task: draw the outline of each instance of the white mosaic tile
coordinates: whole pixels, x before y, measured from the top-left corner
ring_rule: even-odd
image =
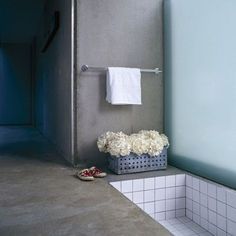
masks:
[[[227,218],[231,220],[232,221],[236,222],[236,208],[230,207],[232,206],[227,206]]]
[[[186,205],[186,201],[185,198],[179,198],[175,200],[176,202],[176,209],[185,209]]]
[[[112,182],[111,185],[116,189],[119,191],[121,191],[121,182],[117,181],[118,182]]]
[[[219,215],[217,215],[217,227],[224,231],[226,231],[227,224],[226,223],[226,218]]]
[[[192,197],[193,201],[197,202],[198,204],[200,201],[200,192],[196,190],[193,190],[192,194],[193,196]]]
[[[217,200],[222,201],[220,202],[226,203],[226,188],[221,187],[217,187]]]
[[[199,203],[193,202],[193,213],[199,215],[200,215],[200,207]]]
[[[208,208],[211,210],[216,212],[216,199],[212,198],[208,196]]]
[[[216,212],[214,212],[210,210],[208,212],[208,221],[213,224],[216,225],[216,219],[217,221],[216,217],[216,215],[217,217]]]
[[[194,213],[193,214],[193,220],[195,223],[200,225],[200,216]]]
[[[197,178],[193,177],[192,180],[192,188],[198,191],[200,190],[200,180]]]
[[[206,207],[208,206],[207,201],[208,203],[207,195],[206,195],[202,193],[200,193],[200,204]]]
[[[186,201],[186,208],[191,211],[192,211],[193,205],[193,201],[192,200],[187,198]]]
[[[155,186],[156,190],[158,188],[165,188],[166,187],[165,182],[166,182],[165,177],[165,176],[161,177],[156,177],[155,180]]]
[[[186,210],[186,216],[190,219],[194,218],[193,217],[193,215],[192,211],[191,211],[187,209]]]
[[[155,191],[153,190],[146,190],[148,191],[144,191],[144,202],[148,202],[156,200],[155,199]]]
[[[155,211],[158,212],[162,212],[166,211],[166,200],[159,200],[161,201],[156,201],[155,204]]]
[[[132,192],[132,180],[128,180],[126,181],[122,181],[121,184],[121,189],[122,193],[131,192]]]
[[[156,189],[155,192],[155,200],[162,200],[166,199],[166,192],[164,188],[162,189]]]
[[[192,188],[192,176],[188,175],[186,175],[186,186]]]
[[[144,192],[142,191],[138,191],[140,192],[133,192],[133,202],[136,203],[140,203],[144,202]]]
[[[142,203],[137,203],[136,205],[143,210],[144,210],[144,204]]]
[[[200,223],[201,227],[205,229],[206,230],[208,230],[208,221],[206,219],[202,218],[200,218]]]
[[[209,232],[214,235],[218,234],[217,233],[217,229],[216,226],[210,223],[209,222],[208,228]]]
[[[185,174],[179,174],[177,175],[176,176],[176,186],[185,186],[185,182],[186,178]]]
[[[171,219],[175,218],[175,210],[171,210],[173,211],[166,211],[166,219]]]
[[[166,199],[171,199],[176,197],[176,188],[174,187],[169,187],[171,188],[166,188]]]
[[[176,183],[175,180],[175,175],[170,175],[172,176],[166,176],[166,187],[174,187]]]
[[[144,180],[144,190],[148,190],[155,189],[155,179],[153,178],[147,178],[145,179]]]
[[[225,217],[226,217],[226,204],[222,202],[218,201],[217,202],[217,213],[222,216]]]
[[[176,217],[181,217],[185,216],[185,209],[177,209],[176,212]]]
[[[209,183],[208,184],[208,195],[213,198],[216,198],[216,185]]]
[[[133,191],[143,191],[144,189],[144,180],[142,179],[136,179],[138,180],[133,180]]]
[[[235,208],[236,208],[236,191],[229,190],[228,192],[227,190],[227,205],[229,205]]]
[[[175,203],[175,199],[167,199],[166,202],[166,209],[167,211],[174,210],[175,210],[175,205],[176,207]]]
[[[194,198],[193,197],[193,195],[192,188],[188,187],[186,187],[186,197],[190,199]]]
[[[154,214],[155,213],[154,210],[155,212],[154,202],[147,202],[149,203],[144,203],[144,211],[149,214]]]
[[[217,228],[217,236],[227,236],[227,235],[226,231],[220,230],[222,229]]]
[[[204,194],[207,194],[207,182],[202,180],[200,180],[200,192]]]
[[[228,233],[234,236],[236,235],[236,223],[232,221],[228,220],[227,221],[227,233]]]
[[[176,198],[183,197],[185,197],[186,193],[186,189],[185,186],[177,186],[176,189]]]
[[[158,221],[165,220],[166,218],[166,213],[164,212],[158,212],[160,213],[156,213],[155,216],[155,220]]]
[[[124,197],[125,195],[128,199],[132,201],[132,193],[124,193]]]
[[[177,175],[165,176],[151,178],[130,180],[118,181],[110,183],[113,187],[124,194],[124,196],[134,203],[157,221],[163,222],[170,231],[175,235],[187,236],[200,235],[205,236],[209,235],[224,236],[236,236],[236,191],[227,188],[206,180],[193,176],[182,174]]]
[[[200,214],[201,218],[206,219],[207,221],[208,217],[208,209],[206,207],[202,206],[200,208]]]

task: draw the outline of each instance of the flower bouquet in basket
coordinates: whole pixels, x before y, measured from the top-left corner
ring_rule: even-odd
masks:
[[[122,132],[111,132],[109,131],[100,136],[97,141],[97,145],[100,152],[110,153],[110,156],[108,157],[109,167],[112,171],[118,174],[130,173],[146,171],[161,169],[166,169],[167,163],[167,149],[169,145],[168,139],[165,135],[153,130],[149,131],[143,130],[139,132],[129,135],[127,135]]]

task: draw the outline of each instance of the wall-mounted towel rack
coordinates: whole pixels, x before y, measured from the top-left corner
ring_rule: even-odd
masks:
[[[85,65],[84,64],[81,68],[82,73],[83,72],[90,71],[107,71],[108,68],[104,67],[96,67]],[[140,69],[141,72],[145,72],[158,74],[162,72],[162,71],[158,69],[160,68],[154,68],[156,69]]]

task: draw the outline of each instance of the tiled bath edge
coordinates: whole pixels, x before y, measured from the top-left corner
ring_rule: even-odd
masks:
[[[209,231],[211,234],[219,236],[230,235],[236,236],[236,191],[229,188],[205,179],[199,177],[194,175],[186,175],[186,216],[191,219],[202,227]]]
[[[112,186],[125,195],[128,199],[134,203],[157,221],[186,216],[214,235],[221,236],[236,236],[236,191],[205,179],[191,174],[176,174],[174,175],[160,176],[156,177],[110,182]]]

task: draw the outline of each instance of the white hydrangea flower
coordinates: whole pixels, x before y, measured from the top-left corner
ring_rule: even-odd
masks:
[[[146,131],[148,130],[141,130],[140,132],[133,134],[129,136],[121,132],[113,133],[115,132],[107,132],[99,137],[97,143],[98,148],[102,152],[109,152],[111,155],[119,157],[120,156],[126,156],[130,154],[130,152],[137,153],[135,154],[140,155],[146,153],[150,155],[150,156],[154,156],[158,155],[162,152],[163,148],[169,146],[168,138],[164,134],[160,134],[154,130]]]
[[[125,137],[119,137],[117,138],[112,140],[111,139],[109,143],[109,147],[108,149],[110,154],[118,157],[121,156],[125,156],[129,155],[131,150],[131,146],[127,138]]]
[[[131,136],[130,140],[132,149],[131,150],[132,152],[137,154],[138,155],[145,154],[143,153],[148,153],[149,145],[149,144],[146,139],[145,140],[142,136],[135,134],[137,135],[131,135]]]
[[[107,146],[106,148],[107,140],[107,139],[103,137],[99,137],[97,141],[97,145],[100,152],[105,152],[106,154],[107,150]]]
[[[154,130],[146,131],[148,130],[142,130],[137,133],[145,136],[148,138],[155,139],[161,135],[158,134],[160,133]]]
[[[97,143],[98,148],[100,152],[106,152],[104,153],[108,152],[107,147],[108,149],[108,144],[109,140],[113,139],[114,137],[115,139],[116,133],[108,131],[108,132],[105,133],[98,138]]]
[[[161,134],[162,139],[165,147],[168,148],[169,147],[169,143],[168,138],[165,134]]]
[[[151,140],[150,142],[148,154],[151,156],[155,156],[159,155],[162,151],[164,147],[162,139],[157,139],[159,140]]]

